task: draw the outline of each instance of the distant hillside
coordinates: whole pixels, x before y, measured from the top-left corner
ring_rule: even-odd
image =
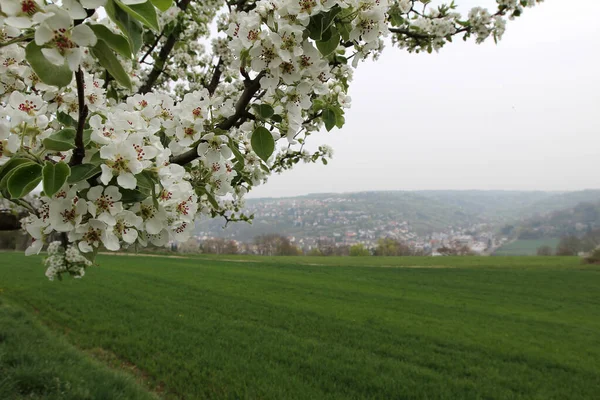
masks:
[[[518,237],[521,239],[556,238],[569,235],[580,235],[587,231],[595,229],[600,229],[600,201],[592,203],[590,202],[582,202],[572,207],[538,216],[527,219],[521,223],[518,229]]]
[[[576,206],[579,202],[600,202],[600,190],[588,190],[577,192],[503,191],[401,191],[317,194],[287,198],[249,199],[247,203],[246,212],[256,215],[253,224],[241,223],[231,223],[223,230],[224,221],[217,219],[203,221],[197,224],[197,232],[201,235],[232,238],[242,241],[249,241],[259,234],[274,233],[298,237],[330,237],[334,235],[355,235],[362,238],[374,238],[385,236],[409,237],[472,227],[485,224],[496,228],[509,223],[519,225],[534,217],[541,217],[558,210]]]

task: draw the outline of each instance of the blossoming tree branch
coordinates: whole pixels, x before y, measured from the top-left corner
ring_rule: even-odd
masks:
[[[31,212],[23,226],[34,239],[26,254],[38,254],[50,235],[63,237],[48,247],[47,276],[51,279],[64,273],[81,277],[100,247],[113,251],[133,245],[165,245],[171,240],[184,241],[192,234],[195,219],[222,216],[229,221],[251,219],[241,212],[245,194],[273,173],[289,169],[299,162],[326,162],[332,151],[325,145],[310,153],[304,143],[320,129],[342,128],[350,102],[348,91],[354,70],[364,58],[377,58],[387,43],[410,52],[436,51],[457,37],[479,41],[502,38],[506,18],[518,17],[525,8],[542,0],[498,0],[494,11],[474,7],[465,17],[456,12],[454,3],[433,7],[428,0],[202,0],[1,0],[0,7],[0,195]],[[31,204],[24,197],[41,184],[41,203]]]

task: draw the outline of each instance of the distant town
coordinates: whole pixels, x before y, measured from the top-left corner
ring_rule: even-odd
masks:
[[[530,219],[580,204],[580,200],[599,201],[600,195],[599,191],[589,191],[566,193],[540,192],[476,192],[437,191],[433,192],[369,192],[346,194],[316,195],[278,199],[256,199],[248,202],[245,213],[255,216],[253,223],[233,223],[224,228],[224,221],[212,220],[198,224],[194,238],[186,246],[192,249],[210,241],[221,240],[229,241],[241,253],[261,254],[259,237],[270,235],[282,237],[304,254],[326,251],[344,253],[344,249],[359,245],[372,252],[376,250],[382,239],[394,240],[406,247],[414,254],[438,256],[445,254],[439,249],[468,249],[469,254],[490,255],[507,243],[531,233],[527,228]],[[537,228],[541,235],[557,228],[537,223]],[[581,223],[574,222],[574,229],[581,230]]]

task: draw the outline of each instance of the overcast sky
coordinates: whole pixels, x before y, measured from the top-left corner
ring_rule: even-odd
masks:
[[[496,45],[491,41],[482,45],[460,40],[446,46],[437,54],[413,54],[388,46],[378,61],[360,63],[351,86],[352,108],[346,113],[346,124],[342,129],[311,136],[312,145],[329,144],[334,148],[334,159],[327,165],[298,165],[294,170],[271,177],[267,184],[256,188],[250,193],[250,197],[280,197],[322,192],[346,192],[372,190],[466,189],[571,190],[600,187],[600,45],[600,0],[547,0],[540,5],[526,11],[522,17],[509,22],[504,38]],[[494,0],[457,0],[463,10],[477,5],[494,8]]]

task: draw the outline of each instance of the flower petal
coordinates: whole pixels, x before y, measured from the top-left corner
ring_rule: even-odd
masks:
[[[96,36],[91,28],[88,25],[82,24],[73,28],[71,37],[74,42],[78,45],[83,47],[94,46],[97,42]]]
[[[57,49],[53,48],[43,48],[45,49],[41,49],[42,54],[44,55],[47,60],[53,64],[60,66],[64,64],[65,60],[64,58]]]
[[[135,177],[132,173],[123,173],[123,172],[117,177],[117,181],[120,186],[126,189],[135,189],[136,187],[137,181]]]

